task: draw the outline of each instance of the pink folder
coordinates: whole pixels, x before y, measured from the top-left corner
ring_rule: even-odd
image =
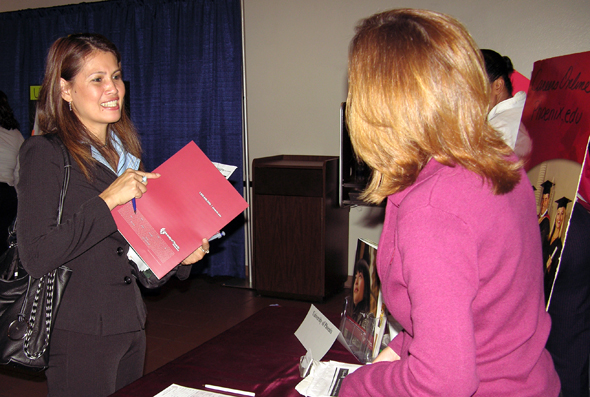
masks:
[[[136,201],[137,212],[135,214],[131,202],[113,209],[112,213],[120,232],[157,277],[161,278],[199,247],[203,238],[210,238],[247,208],[248,204],[195,143],[191,142],[153,171],[161,174],[160,178],[149,180],[146,193]]]

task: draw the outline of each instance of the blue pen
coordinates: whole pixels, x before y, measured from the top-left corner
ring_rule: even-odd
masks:
[[[224,235],[225,237],[225,232],[221,231],[217,233],[207,240],[210,241],[223,237]]]
[[[133,210],[136,215],[136,200],[134,197],[132,200]]]

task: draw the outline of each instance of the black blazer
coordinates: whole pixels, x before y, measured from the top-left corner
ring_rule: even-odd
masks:
[[[63,177],[63,156],[58,145],[42,136],[26,139],[21,147],[19,155],[20,177],[17,187],[18,197],[18,210],[17,221],[19,252],[24,268],[34,277],[39,277],[64,264],[73,270],[54,324],[59,329],[97,335],[109,335],[140,330],[145,327],[146,313],[145,306],[135,279],[136,270],[127,259],[128,244],[119,232],[107,205],[98,195],[108,187],[118,176],[101,163],[92,170],[93,180],[88,181],[77,164],[72,160],[71,176],[63,210],[62,224],[56,225],[58,203]],[[190,272],[190,266],[181,266],[178,277],[186,278]]]

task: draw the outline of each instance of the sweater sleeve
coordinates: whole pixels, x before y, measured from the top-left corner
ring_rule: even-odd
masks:
[[[396,244],[397,263],[401,262],[403,278],[411,304],[411,327],[394,339],[395,345],[402,342],[400,360],[392,362],[380,362],[362,367],[345,379],[340,396],[357,396],[361,395],[380,396],[470,396],[476,391],[479,383],[475,359],[476,350],[471,306],[476,295],[478,284],[477,257],[477,244],[467,224],[455,215],[426,205],[407,214],[398,221]]]
[[[57,225],[57,213],[64,172],[63,156],[60,149],[44,137],[31,137],[23,144],[19,153],[20,171],[20,179],[17,187],[18,195],[17,235],[19,247],[19,254],[24,267],[33,277],[39,277],[79,256],[113,233],[117,231],[116,225],[105,202],[97,194],[77,208],[66,212],[73,215],[63,217],[61,224]],[[80,194],[76,190],[81,188],[71,178],[66,197],[66,204],[69,196]]]

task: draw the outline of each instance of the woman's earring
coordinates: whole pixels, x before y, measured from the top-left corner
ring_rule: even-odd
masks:
[[[72,112],[72,102],[70,102],[72,101],[68,102],[70,112],[71,110]]]

